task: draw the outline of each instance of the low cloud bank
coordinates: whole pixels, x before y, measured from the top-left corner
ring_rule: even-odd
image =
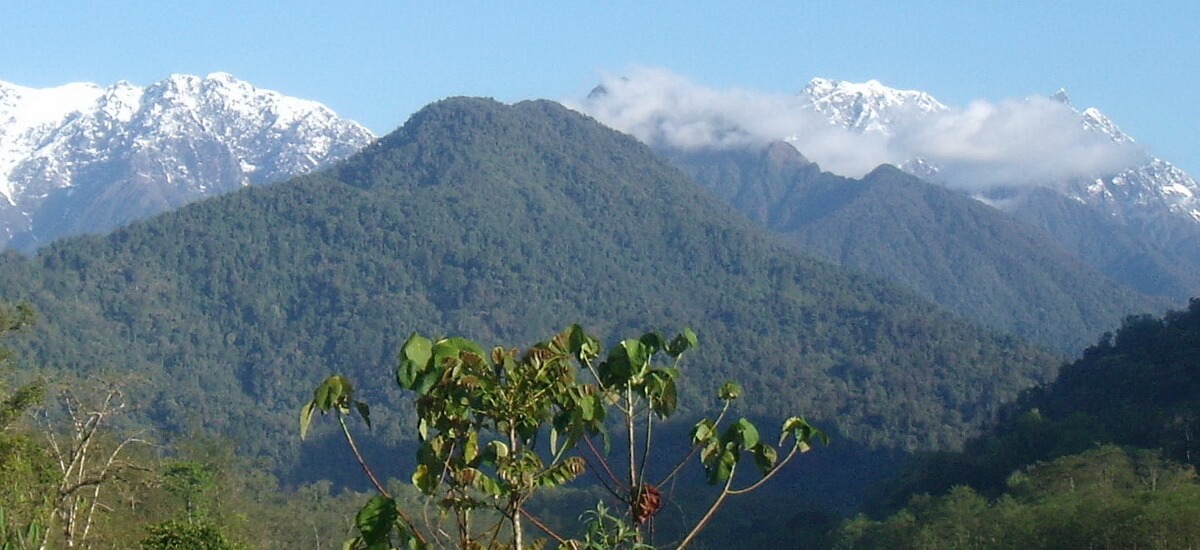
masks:
[[[743,147],[787,139],[807,157],[833,173],[859,178],[880,164],[900,164],[918,157],[937,164],[947,186],[978,192],[998,186],[1016,188],[1048,184],[1069,179],[1114,173],[1145,162],[1147,155],[1137,146],[1117,144],[1105,135],[1086,129],[1079,114],[1060,102],[1041,97],[997,102],[975,101],[967,106],[934,113],[914,113],[894,119],[887,134],[847,129],[833,124],[809,105],[806,97],[735,89],[712,89],[666,70],[642,68],[621,77],[607,76],[589,97],[565,104],[653,146],[686,149]]]

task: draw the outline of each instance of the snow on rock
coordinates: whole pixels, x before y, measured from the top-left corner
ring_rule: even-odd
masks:
[[[1043,185],[1074,200],[1099,208],[1117,218],[1131,223],[1152,226],[1164,220],[1179,219],[1200,224],[1200,185],[1180,169],[1161,159],[1148,156],[1143,164],[1115,173],[1093,175],[1068,181],[1048,181]],[[818,78],[812,80],[800,94],[832,124],[863,133],[891,136],[896,125],[916,117],[935,116],[949,109],[924,91],[890,89],[874,80],[863,83],[839,82]],[[1118,144],[1134,144],[1134,140],[1095,107],[1076,112],[1083,128],[1105,136]],[[937,182],[943,179],[942,172],[935,162],[914,157],[899,166],[913,175]],[[1073,110],[1066,89],[1061,89],[1049,98]],[[985,189],[976,197],[993,204],[1016,204],[1011,201],[996,202]]]
[[[900,90],[887,87],[876,80],[870,80],[864,83],[855,83],[818,78],[813,78],[800,94],[815,110],[827,117],[832,124],[867,133],[890,134],[890,126],[902,117],[946,111],[947,107],[926,93],[914,90]]]
[[[0,190],[9,204],[0,203],[0,243],[30,250],[60,236],[84,232],[97,232],[208,196],[247,185],[279,180],[310,171],[349,156],[374,139],[369,130],[354,122],[342,119],[319,103],[257,88],[226,73],[213,73],[206,76],[174,75],[144,88],[122,81],[104,89],[88,82],[36,90],[0,81]]]

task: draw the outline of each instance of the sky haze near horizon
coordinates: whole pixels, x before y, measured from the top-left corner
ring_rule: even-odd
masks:
[[[509,101],[538,98],[578,99],[608,75],[649,67],[666,69],[713,89],[737,88],[777,94],[797,93],[813,76],[860,82],[874,78],[893,88],[924,90],[949,106],[965,107],[973,100],[1003,101],[1067,89],[1076,108],[1097,107],[1154,154],[1200,175],[1200,42],[1193,31],[1200,20],[1200,2],[1174,1],[1144,2],[764,2],[733,6],[717,2],[516,3],[367,1],[344,3],[305,0],[284,4],[215,0],[204,3],[111,3],[10,1],[0,8],[0,80],[29,87],[49,87],[83,80],[107,86],[123,79],[144,86],[174,73],[199,74],[222,71],[260,87],[321,102],[381,135],[394,129],[425,104],[451,95],[479,95]]]

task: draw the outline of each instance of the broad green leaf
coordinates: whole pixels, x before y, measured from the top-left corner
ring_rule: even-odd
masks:
[[[412,389],[421,373],[427,370],[432,354],[431,348],[433,343],[428,339],[414,332],[401,348],[400,361],[396,374],[397,383],[404,389]]]
[[[692,445],[695,446],[706,442],[713,438],[715,434],[715,427],[713,423],[710,419],[705,418],[696,423],[690,433]]]
[[[739,450],[749,450],[758,444],[760,437],[756,428],[747,418],[742,418],[730,425],[721,439],[725,442],[734,442]]]
[[[393,524],[399,517],[394,499],[376,495],[368,501],[356,516],[355,523],[362,535],[362,539],[369,549],[379,548],[390,549],[390,538]]]
[[[804,419],[800,417],[789,417],[783,424],[781,436],[781,443],[789,434],[796,439],[796,444],[803,452],[809,450],[813,442],[818,441],[828,446],[829,439],[827,434],[820,430],[812,426]]]
[[[622,345],[610,349],[606,360],[597,368],[601,384],[607,388],[624,387],[629,381],[633,374],[633,370],[628,349]]]
[[[596,406],[596,399],[594,395],[590,394],[587,394],[580,397],[578,401],[578,405],[581,419],[586,422],[590,422],[595,419]]]
[[[424,395],[428,394],[441,378],[444,372],[444,368],[434,367],[420,372],[409,389],[420,395]]]
[[[470,430],[467,435],[463,450],[463,459],[465,463],[472,464],[479,455],[479,447],[478,432],[474,430]]]
[[[488,447],[492,454],[498,460],[502,460],[508,457],[509,453],[509,449],[506,444],[497,440],[489,442]]]
[[[698,343],[695,333],[689,328],[685,327],[680,333],[674,337],[666,349],[667,354],[672,357],[678,357],[688,349],[696,347]]]
[[[736,423],[742,438],[742,449],[749,449],[755,447],[760,442],[760,436],[756,427],[746,418],[742,418]]]
[[[433,345],[432,354],[436,363],[447,357],[456,357],[465,351],[480,357],[486,357],[484,350],[472,341],[468,339],[460,337],[451,337],[440,340]]]
[[[411,479],[413,485],[417,487],[425,494],[433,494],[436,490],[439,480],[437,476],[433,475],[429,467],[425,464],[418,464],[413,473]]]
[[[705,442],[699,456],[701,462],[707,469],[711,469],[715,463],[721,456],[722,447],[717,439],[711,438]]]
[[[723,482],[729,479],[736,464],[737,458],[736,454],[731,451],[726,450],[721,454],[719,459],[709,473],[708,484],[713,485]]]
[[[626,349],[632,376],[637,377],[643,376],[649,365],[653,351],[640,340],[627,339],[621,343],[620,347]]]
[[[592,409],[591,417],[592,419],[590,425],[588,423],[589,429],[598,430],[603,430],[603,423],[606,417],[607,410],[602,399],[593,394],[593,399],[590,401]]]
[[[569,349],[576,359],[582,363],[587,364],[599,355],[600,349],[599,341],[585,333],[583,329],[577,324],[573,324],[568,328],[569,334]]]
[[[778,458],[777,451],[772,447],[764,443],[755,447],[752,451],[756,464],[760,472],[764,476],[774,469]]]
[[[653,403],[655,413],[661,418],[666,418],[673,414],[676,409],[678,404],[678,400],[676,384],[674,378],[666,378],[662,383],[661,391]]]
[[[647,332],[639,340],[639,341],[645,349],[645,353],[647,357],[650,357],[662,350],[666,347],[666,342],[657,332]]]
[[[303,441],[306,437],[307,432],[312,419],[312,415],[316,407],[315,401],[311,401],[302,408],[300,414],[300,436]]]
[[[340,375],[332,375],[325,380],[314,392],[314,397],[313,401],[323,412],[327,412],[336,407],[343,410],[345,407],[344,403],[348,401],[352,395],[353,389],[349,381],[344,377]]]

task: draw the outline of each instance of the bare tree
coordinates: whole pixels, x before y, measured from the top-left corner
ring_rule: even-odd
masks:
[[[147,443],[138,433],[117,440],[115,445],[105,445],[104,431],[116,416],[127,412],[127,406],[122,389],[118,386],[109,388],[97,402],[87,403],[69,390],[60,391],[59,401],[69,420],[70,433],[61,435],[45,416],[47,439],[53,456],[62,474],[53,499],[52,519],[59,524],[65,548],[85,547],[98,510],[110,509],[101,502],[101,493],[107,483],[122,476],[126,471],[148,469],[122,460],[122,455],[130,445]]]

